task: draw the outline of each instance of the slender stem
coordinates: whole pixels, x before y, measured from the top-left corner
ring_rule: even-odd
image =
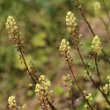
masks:
[[[91,26],[87,19],[85,14],[80,4],[79,0],[75,0],[77,1],[77,4],[79,8],[78,8],[82,16],[89,28],[93,36],[95,36],[96,35]],[[105,58],[102,59],[108,62],[109,63],[110,63],[108,58],[107,57],[106,52],[104,55],[106,56],[106,60]],[[107,29],[106,30],[108,31],[108,27],[106,27]],[[108,11],[106,12],[108,13]],[[105,0],[103,0],[103,1],[104,1]],[[106,4],[105,3],[105,5],[106,5]],[[108,14],[108,15],[109,15],[110,14]],[[110,17],[109,16],[109,18],[110,18]],[[107,33],[108,33],[109,32],[107,32]]]
[[[71,72],[76,84],[82,95],[85,100],[90,108],[92,109],[90,110],[93,110],[93,108],[86,98],[82,90],[79,85],[73,72],[72,67],[69,60],[68,61],[68,56],[66,56],[67,61],[69,69],[70,69],[70,73]]]
[[[96,69],[99,80],[101,87],[104,93],[103,87],[103,84],[102,83],[100,74],[98,66],[97,57],[94,58],[95,61]]]
[[[81,14],[89,28],[93,36],[95,36],[95,33],[92,28],[86,17],[82,8],[81,8],[79,0],[75,0],[77,1],[77,4],[79,8],[78,8]]]
[[[27,71],[29,74],[31,78],[35,85],[36,83],[36,82],[31,73],[26,62],[26,61],[22,50],[19,46],[18,49],[21,55],[22,59]]]
[[[101,93],[105,99],[109,106],[110,106],[110,102],[107,97],[105,93],[100,89],[101,88],[97,86],[95,81],[94,81],[87,68],[84,60],[81,54],[79,47],[77,47],[77,51],[82,62],[85,69],[86,70],[89,77],[92,82],[97,88]]]
[[[110,40],[110,36],[109,38],[110,35],[109,30],[109,26],[100,15],[99,17],[100,21],[104,24],[107,35]]]
[[[70,106],[69,108],[72,110],[77,108],[75,106],[74,104],[74,102],[73,98],[74,100],[73,93],[74,93],[73,88],[73,83],[70,89],[68,89],[70,104],[69,102]]]
[[[14,31],[12,35],[13,36],[12,39],[13,42],[14,40],[16,46],[16,40],[20,41],[18,42],[17,43],[17,50],[19,51],[24,64],[29,75],[34,83],[35,85],[36,83],[36,82],[31,73],[25,59],[24,52],[22,51],[22,47],[20,46],[21,44],[21,40],[19,34],[16,38],[16,33]]]
[[[102,0],[103,5],[108,19],[110,23],[110,18],[108,10],[106,4],[105,0]]]
[[[36,84],[38,80],[38,77],[36,75],[33,76],[33,74],[30,71],[25,59],[26,60],[23,52],[20,46],[18,46],[18,50],[20,52],[24,64],[29,75],[29,74],[34,84]],[[52,103],[48,100],[48,98],[47,98],[47,101],[51,109],[51,110],[58,110],[53,106]],[[45,106],[45,101],[43,102]],[[48,110],[48,109],[45,109]],[[34,78],[35,77],[35,78]]]
[[[75,109],[74,104],[72,94],[72,92],[71,94],[72,90],[69,90],[69,96],[70,104],[69,102],[70,108],[72,110],[73,110],[74,107]]]
[[[91,76],[87,68],[83,58],[78,47],[77,46],[77,50],[80,58],[84,66],[85,70],[86,70],[89,77],[92,82],[97,88],[101,93],[105,99],[109,106],[110,104],[110,102],[104,92],[98,87],[97,87],[96,83]],[[79,6],[79,10],[81,14],[88,26],[93,36],[95,36],[95,34],[92,28],[85,15],[84,12],[80,6],[79,0],[77,0],[77,5]]]
[[[109,64],[110,64],[110,60],[106,57],[108,57],[105,51],[102,49],[103,55],[104,53],[104,58],[103,59]]]
[[[48,103],[51,109],[52,110],[57,110],[54,105],[50,102],[48,98],[46,100]]]
[[[45,110],[49,110],[48,109],[46,105],[46,103],[44,99],[42,99],[43,104],[45,108]]]

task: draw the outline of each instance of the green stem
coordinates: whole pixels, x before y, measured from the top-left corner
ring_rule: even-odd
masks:
[[[66,56],[66,61],[67,59],[68,66],[70,70],[70,72],[71,72],[77,86],[83,97],[87,103],[88,105],[91,109],[92,110],[94,110],[90,103],[89,102],[86,98],[82,90],[79,85],[73,72],[72,67],[69,60],[68,61],[68,56]]]
[[[93,36],[95,36],[95,33],[92,28],[86,17],[82,8],[80,4],[79,0],[77,0],[77,2],[78,8],[84,20],[88,26]]]
[[[35,85],[36,83],[36,82],[31,73],[26,62],[26,61],[22,50],[19,46],[18,49],[21,55],[22,59],[27,71],[29,74],[31,78]]]
[[[105,0],[102,0],[102,3],[104,7],[107,17],[110,23],[110,18],[108,10],[106,4]]]
[[[95,59],[95,64],[97,73],[101,87],[103,92],[104,92],[103,88],[103,84],[102,83],[100,74],[98,66],[97,57],[93,58]]]
[[[100,92],[110,107],[110,102],[107,97],[105,93],[100,89],[101,88],[97,86],[95,81],[94,81],[87,68],[84,60],[81,54],[79,47],[77,47],[77,51],[82,62],[85,69],[86,70],[89,77],[92,82],[95,86]]]

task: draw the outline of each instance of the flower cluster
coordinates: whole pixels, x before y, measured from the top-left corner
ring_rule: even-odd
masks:
[[[67,74],[63,76],[63,80],[65,85],[68,90],[70,90],[72,85],[72,80],[70,75],[68,74]]]
[[[9,31],[9,32],[14,33],[12,32],[17,32],[18,30],[18,25],[17,27],[15,19],[11,16],[10,16],[7,18],[6,27]]]
[[[79,42],[79,39],[80,35],[78,35],[77,29],[76,29],[78,24],[77,24],[75,15],[73,15],[75,14],[70,11],[68,11],[66,17],[66,22],[67,30],[70,35],[71,41],[73,45],[73,46],[77,46]]]
[[[20,34],[18,30],[18,27],[15,20],[12,16],[10,16],[7,18],[6,27],[7,28],[9,35],[10,33],[10,39],[11,37],[12,41],[16,47],[21,46],[23,46],[23,42],[20,38]]]
[[[86,99],[91,101],[92,99],[93,101],[92,94],[90,92],[87,96],[86,94]]]
[[[64,55],[64,56],[70,53],[70,46],[69,42],[65,39],[62,39],[59,49],[62,55]]]
[[[38,80],[38,82],[35,87],[35,93],[40,97],[38,98],[44,99],[42,98],[47,98],[47,97],[50,93],[52,91],[49,91],[49,88],[51,85],[50,81],[47,79],[46,78],[44,75],[41,75]]]
[[[107,82],[103,87],[103,91],[104,89],[105,94],[110,95],[110,75],[108,75],[107,78]]]
[[[8,99],[8,104],[10,109],[15,108],[16,108],[16,101],[15,96],[10,96]]]
[[[90,93],[86,95],[85,97],[90,103],[93,99],[92,94]],[[86,104],[83,106],[86,108],[88,108],[88,105]]]
[[[23,40],[20,38],[20,34],[18,28],[18,27],[15,20],[12,16],[10,16],[7,18],[6,27],[7,28],[9,35],[10,33],[10,37],[12,41],[12,42],[17,49],[17,50],[20,54],[19,57],[21,58],[18,58],[22,61],[20,62],[23,62],[26,68],[28,73],[34,82],[35,83],[36,83],[38,79],[36,73],[35,75],[36,72],[33,66],[32,66],[29,68],[27,63],[25,59],[24,48]]]
[[[29,70],[34,81],[37,82],[38,81],[38,77],[36,73],[37,73],[36,69],[33,63],[31,62],[29,65]]]
[[[107,80],[110,84],[110,75],[107,76]]]
[[[93,51],[94,54],[98,56],[101,55],[102,51],[101,41],[100,40],[98,36],[97,35],[93,38],[92,42],[92,46],[91,47]]]
[[[68,11],[66,16],[66,20],[67,30],[70,35],[71,33],[74,34],[74,32],[76,29],[77,24],[75,15],[73,15],[75,14],[70,11]]]
[[[108,83],[104,85],[103,88],[105,94],[110,95],[110,83]]]
[[[28,108],[26,104],[22,105],[22,106],[21,110],[28,110]]]
[[[96,3],[95,1],[93,5],[94,11],[96,15],[99,14],[100,10],[101,10],[101,6],[100,2],[96,1]]]
[[[79,73],[79,76],[85,78],[89,78],[87,77],[91,76],[91,72],[90,71],[88,75],[87,72],[87,70],[84,70],[84,72]]]

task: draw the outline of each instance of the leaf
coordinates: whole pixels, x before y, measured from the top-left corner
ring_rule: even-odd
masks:
[[[63,88],[59,87],[61,86],[56,86],[54,90],[54,94],[57,95],[55,96],[63,94],[64,92]]]
[[[34,36],[32,40],[32,44],[37,47],[45,47],[46,45],[46,40],[45,42],[46,34],[45,32],[42,32]]]

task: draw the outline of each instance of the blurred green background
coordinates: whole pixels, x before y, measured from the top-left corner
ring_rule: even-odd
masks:
[[[71,11],[75,12],[76,15],[78,19],[79,25],[79,30],[83,35],[82,43],[83,42],[84,42],[83,46],[83,50],[82,52],[85,56],[86,57],[88,62],[91,60],[87,58],[88,54],[89,50],[90,52],[90,45],[92,36],[87,26],[83,20],[79,12],[75,7],[75,0],[0,0],[0,110],[3,110],[7,109],[7,99],[10,95],[14,95],[18,96],[17,99],[20,104],[25,103],[29,105],[27,106],[37,110],[37,102],[35,97],[32,96],[34,96],[33,89],[29,88],[28,84],[32,81],[28,79],[28,75],[26,74],[24,65],[19,61],[19,55],[13,45],[11,44],[5,25],[6,20],[9,15],[13,16],[16,20],[19,27],[19,31],[21,32],[21,37],[24,41],[25,46],[24,50],[26,54],[26,59],[29,65],[29,61],[33,62],[36,68],[38,74],[46,74],[46,75],[52,82],[55,87],[51,87],[55,90],[56,102],[56,106],[62,108],[58,110],[63,110],[65,109],[61,109],[66,105],[61,104],[57,104],[62,100],[60,99],[64,100],[63,96],[66,95],[62,86],[61,82],[61,78],[62,74],[69,72],[65,69],[65,65],[62,59],[58,50],[60,43],[61,39],[64,38],[68,38],[69,35],[67,33],[65,23],[65,18],[67,11],[71,10]],[[103,44],[106,49],[105,49],[109,56],[110,56],[110,51],[105,47],[110,46],[109,42],[110,38],[107,34],[106,34],[104,25],[103,24],[94,13],[93,7],[93,3],[97,1],[98,0],[80,0],[81,4],[85,6],[85,7],[87,18],[90,22],[94,30],[97,34],[101,36],[101,40],[104,41]],[[76,54],[73,52],[75,58],[74,62],[75,64],[74,71],[76,72],[80,72],[84,71],[81,66],[79,58],[77,58]],[[104,11],[105,10],[101,11],[100,16],[106,21],[107,21],[107,17]],[[110,1],[106,0],[108,11],[110,8]],[[90,66],[94,69],[94,63]],[[103,62],[101,62],[101,66],[104,67]],[[82,110],[83,109],[79,107],[78,110]],[[104,72],[104,68],[100,71]],[[93,93],[97,95],[97,91]],[[106,68],[110,68],[107,65]],[[87,81],[87,85],[88,83],[90,81]],[[61,101],[64,102],[65,104],[65,101]],[[105,74],[104,77],[106,76]]]

